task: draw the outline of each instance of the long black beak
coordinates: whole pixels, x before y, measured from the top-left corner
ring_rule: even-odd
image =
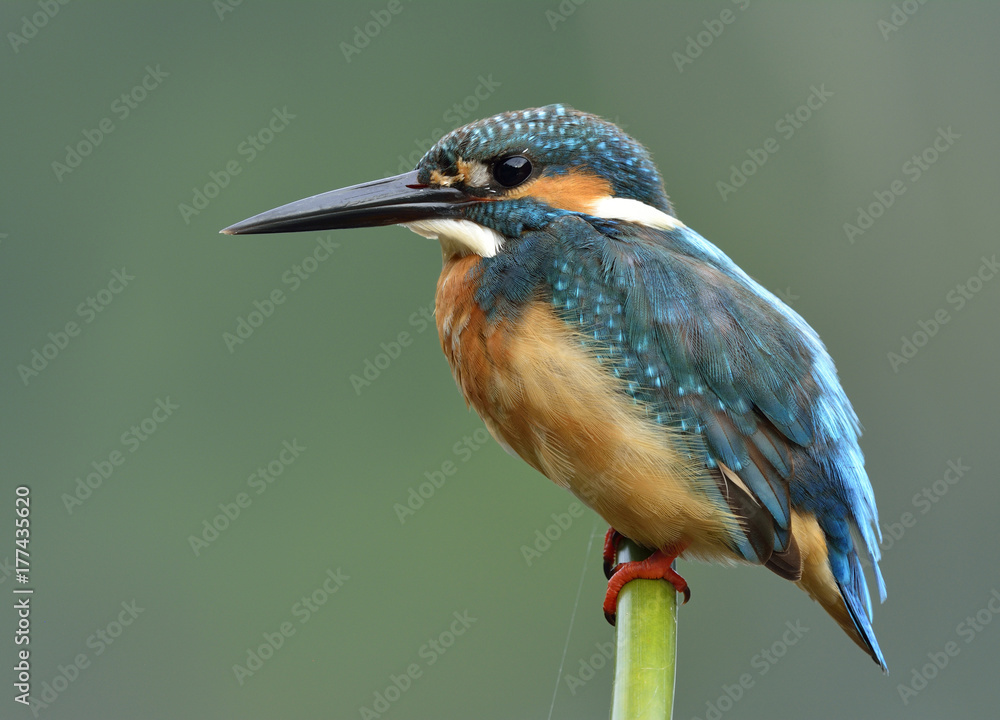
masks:
[[[457,217],[458,209],[476,201],[459,190],[447,187],[435,187],[419,184],[416,170],[403,174],[328,192],[293,202],[257,215],[226,228],[220,232],[229,235],[267,233],[313,231],[389,225],[433,218]]]

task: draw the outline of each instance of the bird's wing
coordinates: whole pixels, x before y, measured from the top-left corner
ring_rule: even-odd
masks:
[[[774,571],[794,577],[796,560],[781,556],[792,549],[790,503],[824,503],[824,514],[840,518],[847,536],[844,552],[854,552],[849,526],[859,526],[874,560],[877,556],[874,501],[857,445],[858,424],[824,348],[815,332],[795,313],[743,273],[733,262],[699,235],[685,228],[669,233],[626,223],[607,222],[597,227],[580,217],[565,217],[548,228],[549,241],[558,243],[548,278],[556,308],[609,355],[607,360],[627,382],[630,393],[650,406],[660,422],[678,426],[698,439],[708,469],[717,469],[721,495],[734,511],[745,517],[745,539],[736,539],[740,552],[750,561],[768,563],[774,548]],[[761,523],[761,510],[770,523]]]

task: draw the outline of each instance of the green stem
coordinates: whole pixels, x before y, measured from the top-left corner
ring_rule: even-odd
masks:
[[[675,679],[677,623],[676,617],[677,593],[671,584],[662,580],[640,580],[631,581],[623,587],[618,600],[616,627],[617,647],[611,716],[611,720],[669,720],[672,716]],[[619,563],[645,559],[650,553],[624,538],[620,544],[617,559]]]

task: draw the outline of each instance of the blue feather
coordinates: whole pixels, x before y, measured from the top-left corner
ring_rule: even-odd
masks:
[[[875,568],[880,595],[885,593],[878,562],[877,513],[858,444],[859,426],[819,337],[797,314],[747,276],[727,256],[689,229],[667,232],[552,210],[543,230],[525,233],[504,258],[486,258],[478,297],[484,306],[514,308],[530,294],[547,296],[568,323],[583,331],[602,358],[620,373],[636,399],[646,403],[665,424],[692,433],[692,442],[710,469],[720,461],[736,472],[774,519],[770,544],[779,552],[787,546],[791,506],[817,515],[831,545],[830,563],[838,582],[851,594],[852,611],[870,606],[863,576],[852,575],[849,557],[857,552],[849,529],[857,528]],[[750,561],[763,562],[753,544],[738,536],[732,539],[734,550]],[[526,272],[510,289],[511,263]],[[875,642],[863,623],[856,621],[865,640]]]

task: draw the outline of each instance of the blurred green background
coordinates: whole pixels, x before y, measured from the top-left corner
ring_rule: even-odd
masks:
[[[604,525],[591,512],[567,518],[572,498],[485,438],[480,420],[464,408],[427,317],[441,260],[436,244],[396,227],[292,236],[225,237],[218,229],[283,202],[408,169],[444,131],[496,112],[561,101],[614,120],[652,150],[680,216],[798,310],[823,336],[865,428],[863,443],[886,534],[883,566],[890,599],[875,611],[875,627],[893,673],[887,679],[802,592],[761,569],[682,564],[695,596],[681,611],[676,718],[990,717],[999,701],[1000,646],[998,574],[997,324],[1000,284],[986,264],[997,253],[999,6],[989,2],[711,3],[454,3],[74,2],[4,2],[0,274],[3,471],[0,486],[0,593],[13,589],[14,487],[31,487],[31,663],[36,715],[52,718],[601,718],[608,712],[612,672],[600,653],[614,637],[599,608],[604,588],[599,556]],[[32,716],[12,699],[15,615],[12,598],[0,604],[2,718]],[[950,641],[960,650],[942,670],[929,665]],[[721,187],[741,165],[752,174],[732,193]],[[806,628],[790,646],[786,623]],[[258,326],[233,343],[242,320]]]

